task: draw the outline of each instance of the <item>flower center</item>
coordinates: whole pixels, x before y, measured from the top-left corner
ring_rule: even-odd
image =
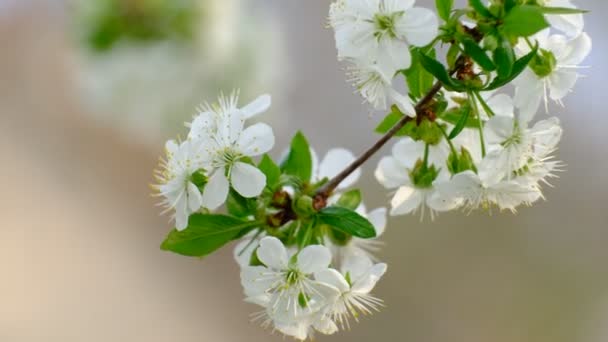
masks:
[[[514,122],[514,126],[513,133],[511,136],[501,143],[501,145],[505,148],[509,147],[510,146],[515,146],[523,143],[523,134],[517,122]]]
[[[541,78],[545,77],[551,74],[555,70],[557,63],[556,59],[553,53],[547,50],[541,49],[534,59],[533,58],[529,65],[531,69],[535,74]]]
[[[374,16],[374,22],[376,30],[373,35],[379,40],[386,36],[390,38],[396,38],[397,36],[395,28],[395,23],[398,18],[404,13],[401,12],[394,12],[396,13],[386,14],[379,13]]]

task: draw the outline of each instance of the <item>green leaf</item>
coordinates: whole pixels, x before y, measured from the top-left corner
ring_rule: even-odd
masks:
[[[436,5],[438,12],[439,16],[445,21],[449,20],[454,1],[452,0],[436,0]]]
[[[462,132],[466,125],[470,116],[471,111],[469,107],[467,105],[468,110],[466,110],[462,111],[461,115],[458,122],[457,122],[455,127],[453,128],[448,137],[451,140],[455,138]]]
[[[522,37],[528,37],[550,26],[543,14],[542,8],[538,6],[524,5],[520,5],[512,8],[504,19],[502,27],[502,32],[509,36]]]
[[[265,153],[258,166],[258,167],[266,176],[267,187],[272,190],[274,190],[275,186],[278,185],[281,175],[281,171],[278,165]]]
[[[511,45],[508,40],[504,37],[499,37],[499,45],[493,54],[494,62],[496,66],[498,77],[503,78],[508,77],[512,72],[515,60],[515,54],[513,49]]]
[[[465,124],[465,128],[479,128],[479,122],[475,118],[470,116],[471,107],[467,104],[459,108],[452,109],[441,114],[440,119],[451,124],[456,125],[458,124],[464,115],[467,115],[468,117]],[[465,114],[465,110],[469,112],[469,114]]]
[[[517,5],[517,0],[505,0],[504,3],[505,3],[504,6],[505,11],[508,12],[514,7]]]
[[[587,10],[580,9],[576,8],[556,7],[541,7],[541,12],[545,14],[556,15],[561,15],[580,14],[584,14],[590,12]]]
[[[499,77],[493,80],[484,90],[489,91],[497,89],[509,83],[519,76],[523,72],[530,62],[536,55],[538,50],[538,46],[536,46],[530,53],[524,56],[515,62],[513,66],[511,74],[508,77],[504,78]]]
[[[486,71],[495,71],[496,67],[484,49],[481,48],[474,40],[469,38],[462,39],[462,42],[464,47],[465,53],[471,57],[478,65]]]
[[[445,67],[439,61],[420,52],[419,53],[420,61],[422,65],[426,70],[432,74],[449,90],[453,90],[460,91],[464,90],[464,86],[457,80],[453,79],[449,74]]]
[[[195,214],[190,216],[188,228],[183,231],[172,230],[161,246],[161,250],[171,251],[181,255],[197,257],[203,257],[215,251],[239,236],[245,231],[259,225],[259,222],[249,221],[245,221],[228,216],[222,215]]]
[[[412,62],[411,67],[403,72],[406,78],[409,94],[416,99],[423,97],[433,86],[434,77],[421,65],[419,56],[416,49],[412,49]],[[431,57],[435,58],[435,49],[432,49],[430,53],[429,53]]]
[[[481,0],[469,0],[470,5],[476,12],[484,17],[488,18],[492,18],[493,17],[487,7],[483,4]]]
[[[380,123],[375,129],[375,132],[380,134],[384,134],[386,133],[393,127],[403,118],[404,114],[395,111],[391,111]]]
[[[331,207],[327,207],[323,209],[317,214],[317,218],[323,223],[328,225],[344,233],[357,237],[366,239],[373,238],[377,235],[374,227],[366,218],[351,210],[344,208],[333,206]]]
[[[299,131],[292,140],[289,153],[286,159],[281,166],[281,170],[286,174],[298,177],[300,179],[307,182],[310,181],[312,173],[312,156],[308,142],[305,136]]]
[[[355,189],[347,192],[341,195],[337,202],[337,206],[343,207],[351,210],[355,210],[361,203],[362,199],[361,191],[359,189]]]
[[[231,215],[242,218],[247,217],[255,213],[256,203],[256,199],[252,198],[246,198],[237,193],[234,189],[230,189],[229,196],[228,194],[226,205],[228,211]]]

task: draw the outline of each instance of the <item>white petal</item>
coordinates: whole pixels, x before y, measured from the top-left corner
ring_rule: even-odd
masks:
[[[501,116],[514,117],[514,104],[513,100],[509,95],[505,94],[498,94],[491,97],[486,101],[488,105],[497,116]],[[479,108],[485,112],[482,106]]]
[[[409,9],[414,5],[415,1],[416,0],[384,0],[384,8],[387,13],[405,11]]]
[[[354,282],[352,289],[353,292],[366,294],[372,291],[375,286],[380,279],[385,273],[387,269],[387,265],[383,263],[380,263],[373,266],[362,276],[358,280]]]
[[[234,189],[243,197],[250,198],[260,195],[266,185],[266,177],[264,173],[254,166],[240,162],[236,162],[233,166],[231,172],[231,183]]]
[[[509,117],[501,116],[496,116],[488,120],[484,128],[484,133],[489,144],[501,144],[512,136],[514,132],[514,119]]]
[[[368,256],[360,254],[349,254],[343,261],[341,269],[341,274],[349,274],[350,278],[353,283],[357,282],[373,265],[372,260]]]
[[[396,71],[407,69],[411,66],[411,56],[408,44],[405,41],[397,39],[385,38],[380,40],[380,44],[377,53],[377,62],[382,69],[386,71],[388,75],[394,75]]]
[[[377,208],[366,215],[367,219],[371,222],[375,229],[376,233],[376,238],[380,236],[384,233],[387,222],[387,208]]]
[[[288,256],[286,248],[280,240],[274,237],[266,237],[260,240],[259,247],[257,250],[257,256],[260,261],[265,265],[270,268],[277,270],[283,270],[287,269],[288,265]]]
[[[165,148],[168,153],[173,154],[177,152],[179,148],[179,146],[175,140],[168,140],[165,145]]]
[[[551,74],[549,79],[550,81],[548,86],[550,91],[549,93],[551,100],[560,100],[564,98],[574,87],[576,83],[578,78],[578,74],[574,71],[568,70],[557,70]]]
[[[327,268],[331,262],[331,253],[327,247],[319,245],[312,245],[304,248],[297,256],[297,261],[298,269],[305,274],[311,274],[322,270]]]
[[[190,139],[200,139],[204,140],[210,137],[212,131],[216,129],[217,125],[216,119],[217,119],[216,115],[210,112],[204,112],[197,115],[190,125],[190,131],[188,137]]]
[[[225,146],[231,146],[236,142],[243,130],[245,118],[244,114],[239,110],[235,110],[225,114],[223,117],[219,118],[218,130],[218,134],[222,141],[221,143]]]
[[[271,105],[271,95],[265,94],[259,97],[241,109],[244,114],[246,119],[249,119],[257,115],[267,111]]]
[[[536,114],[544,97],[543,80],[539,79],[530,69],[526,69],[514,82],[515,86],[515,92],[514,101],[515,105],[520,111],[520,117],[522,121],[529,122]]]
[[[337,288],[341,292],[345,292],[351,289],[349,285],[342,274],[336,270],[327,268],[315,273],[315,279],[318,281]]]
[[[188,182],[187,188],[188,200],[188,207],[191,212],[195,212],[199,210],[201,208],[202,204],[202,196],[197,186],[191,182]]]
[[[353,153],[345,149],[336,148],[330,150],[324,157],[319,166],[318,179],[320,180],[326,178],[330,179],[334,177],[338,174],[354,161],[356,158]],[[339,187],[341,189],[349,187],[355,183],[359,179],[361,172],[360,168],[355,171],[341,183]]]
[[[401,186],[398,190],[391,201],[392,208],[390,214],[393,216],[406,215],[414,211],[423,203],[424,197],[423,191],[422,191],[410,186]]]
[[[275,137],[272,128],[268,125],[264,123],[257,123],[245,129],[241,134],[236,145],[244,155],[252,157],[263,154],[271,150],[275,142]]]
[[[587,33],[583,33],[573,40],[568,43],[568,47],[569,53],[562,57],[558,62],[559,64],[569,66],[574,66],[579,64],[583,62],[586,57],[591,53],[592,47],[592,41]]]
[[[184,191],[180,193],[180,194],[174,205],[175,211],[176,230],[182,231],[188,227],[189,216],[189,212],[187,209],[187,203],[186,192]]]
[[[313,324],[314,329],[323,334],[327,335],[331,335],[335,333],[339,330],[337,325],[330,318],[325,315],[322,316],[322,317],[316,320]]]
[[[281,275],[279,272],[274,272],[263,266],[243,266],[240,275],[242,285],[246,296],[255,298],[256,297],[264,295],[278,279]]]
[[[548,156],[552,152],[556,149],[558,144],[561,139],[563,132],[559,119],[555,117],[549,119],[540,121],[535,124],[531,130],[531,134],[533,138],[533,151],[535,156],[541,160]]]
[[[375,177],[385,188],[389,189],[396,188],[400,186],[409,182],[409,177],[407,169],[398,163],[395,158],[386,156],[381,159],[375,172]]]
[[[425,8],[413,7],[405,11],[404,15],[399,18],[396,24],[398,35],[404,36],[410,44],[420,47],[427,45],[437,36],[439,23],[437,17],[433,11]]]
[[[224,173],[224,167],[216,170],[214,174],[210,177],[209,181],[205,186],[202,197],[202,206],[210,210],[214,210],[221,206],[225,201],[228,195],[229,189],[229,184],[227,179]]]
[[[408,137],[407,137],[400,140],[393,146],[392,150],[392,154],[400,164],[406,168],[411,169],[415,166],[416,162],[424,157],[425,146],[424,142],[420,141],[415,141]]]
[[[435,191],[427,197],[426,203],[428,207],[434,210],[439,212],[443,212],[453,210],[461,206],[463,202],[462,198],[452,197],[446,197],[441,195],[439,191]]]

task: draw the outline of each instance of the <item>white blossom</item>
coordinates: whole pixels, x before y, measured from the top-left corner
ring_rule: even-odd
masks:
[[[332,286],[339,290],[340,294],[338,298],[330,304],[326,314],[336,323],[339,324],[342,328],[349,327],[349,320],[352,316],[357,321],[360,314],[370,314],[374,311],[378,311],[380,306],[382,306],[382,301],[370,294],[387,269],[387,265],[383,263],[373,264],[371,260],[365,256],[359,255],[352,255],[347,258],[341,268],[341,272],[334,269],[325,269],[319,272],[315,273],[315,279],[319,281]]]
[[[426,8],[414,7],[415,0],[339,0],[331,5],[330,14],[330,24],[335,30],[335,36],[338,53],[340,58],[361,58],[375,62],[384,70],[395,71],[409,68],[411,61],[409,45],[424,46],[428,44],[438,35],[438,19],[434,12]]]
[[[227,197],[230,185],[241,195],[248,198],[258,196],[266,185],[266,176],[256,167],[242,160],[246,158],[258,156],[271,150],[275,141],[274,133],[271,127],[263,123],[257,123],[245,128],[245,120],[267,109],[270,104],[270,98],[264,96],[242,108],[236,108],[236,95],[228,99],[221,97],[219,105],[214,107],[210,106],[196,117],[191,125],[190,138],[200,141],[209,169],[210,177],[202,196],[203,205],[207,208],[214,210],[223,204]]]
[[[186,228],[188,224],[188,219],[191,214],[200,210],[203,204],[201,191],[198,186],[193,183],[192,178],[196,172],[204,172],[205,164],[204,157],[199,145],[191,141],[187,140],[178,144],[175,140],[171,140],[166,143],[165,147],[167,156],[166,160],[161,161],[161,170],[157,171],[156,175],[160,184],[155,186],[159,193],[163,198],[161,205],[165,206],[168,210],[175,210],[173,216],[178,230],[182,230]]]
[[[459,200],[455,199],[448,201],[438,195],[433,183],[423,184],[415,184],[412,174],[416,165],[424,158],[425,143],[421,141],[415,141],[406,136],[393,146],[392,155],[381,158],[375,173],[377,179],[386,189],[397,189],[391,201],[391,215],[403,215],[414,213],[420,208],[422,217],[426,208],[430,209],[431,218],[437,211],[447,211],[459,206]],[[445,179],[449,176],[445,168],[449,152],[449,147],[445,145],[445,141],[438,144],[429,146],[428,161],[429,167],[434,165],[437,175],[431,181]]]
[[[257,256],[263,266],[244,266],[241,271],[241,281],[248,301],[265,307],[262,315],[266,320],[263,324],[274,324],[274,328],[285,334],[302,340],[307,338],[310,328],[316,326],[328,333],[335,329],[328,328],[325,323],[322,310],[328,303],[333,302],[338,295],[338,291],[334,288],[315,280],[312,275],[329,267],[332,257],[330,251],[326,247],[319,245],[308,246],[301,250],[294,258],[290,258],[287,250],[281,241],[273,237],[265,237],[260,241]]]
[[[584,26],[584,19],[582,13],[578,13],[574,14],[546,14],[545,16],[552,27],[571,37],[575,37],[582,33]],[[541,5],[547,7],[569,8],[576,9],[578,8],[569,0],[538,0]]]
[[[547,112],[549,99],[561,104],[562,99],[571,91],[580,76],[577,70],[579,66],[592,50],[592,41],[586,33],[581,33],[578,37],[570,39],[562,35],[549,35],[549,30],[545,29],[533,37],[539,45],[539,57],[533,60],[527,69],[514,81],[515,89],[515,95],[514,100],[516,105],[520,110],[523,117],[532,117],[538,110],[543,99]],[[522,41],[517,46],[517,50],[522,54],[529,52],[530,48],[526,42]]]

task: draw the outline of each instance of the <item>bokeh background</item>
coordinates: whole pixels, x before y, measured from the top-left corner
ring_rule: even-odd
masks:
[[[79,6],[104,1],[0,0],[0,342],[210,341],[283,341],[281,335],[270,335],[249,320],[249,313],[257,309],[242,302],[238,270],[228,248],[201,261],[161,252],[158,247],[170,227],[167,217],[160,217],[149,187],[164,140],[185,132],[180,124],[193,115],[195,103],[240,86],[244,102],[263,92],[272,92],[275,104],[265,119],[274,125],[277,138],[275,154],[279,154],[295,130],[304,130],[320,153],[339,145],[359,152],[376,139],[370,132],[382,116],[372,115],[345,80],[343,66],[337,62],[332,33],[326,26],[328,0],[201,0],[198,4],[214,14],[195,18],[194,35],[176,44],[174,36],[142,43],[119,44],[99,53],[84,40],[91,21]],[[351,331],[328,337],[319,336],[319,341],[515,342],[608,342],[608,158],[605,80],[608,73],[606,41],[608,2],[601,0],[578,1],[592,13],[587,16],[587,30],[594,39],[594,51],[585,63],[592,67],[565,102],[566,108],[551,108],[562,120],[566,131],[558,156],[567,163],[567,171],[545,192],[547,200],[516,214],[452,213],[421,223],[417,217],[392,218],[381,257],[389,263],[389,272],[376,290],[388,305],[383,311],[356,324]],[[362,183],[369,208],[385,205],[389,198],[374,181],[373,162],[365,167]],[[431,0],[418,0],[424,6],[432,5]],[[140,0],[123,0],[137,5]]]

